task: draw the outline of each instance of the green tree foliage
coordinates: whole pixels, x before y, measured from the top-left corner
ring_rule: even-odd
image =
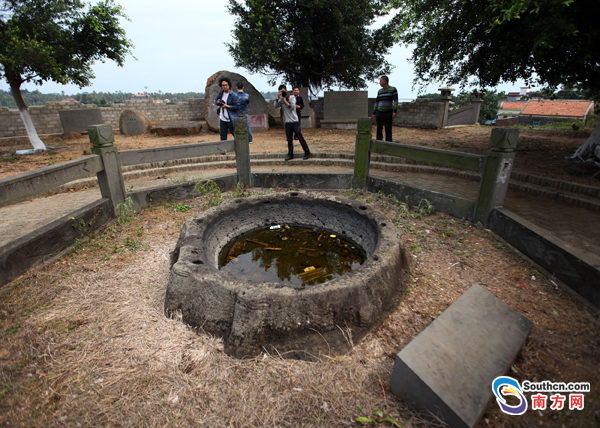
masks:
[[[569,89],[563,89],[558,91],[555,95],[555,99],[567,99],[571,100],[584,99],[584,96],[581,91]]]
[[[386,0],[246,0],[242,1],[230,0],[229,12],[237,17],[233,31],[234,41],[228,47],[237,67],[243,67],[253,73],[259,73],[269,76],[272,85],[279,79],[294,85],[310,87],[315,91],[323,87],[336,86],[358,89],[366,86],[366,81],[373,81],[377,76],[390,72],[391,66],[383,57],[394,43],[393,33],[388,26],[375,30],[368,28],[377,16],[387,13]]]
[[[427,94],[419,95],[418,98],[425,98],[429,99],[434,102],[440,102],[441,100],[441,94],[439,93],[429,93]]]
[[[48,102],[52,102],[61,101],[65,99],[74,99],[84,104],[92,103],[101,106],[109,106],[113,104],[121,103],[132,98],[135,93],[118,91],[116,92],[85,92],[74,94],[42,93],[38,90],[30,91],[22,88],[21,93],[26,106],[39,105],[43,105]],[[198,92],[172,93],[170,92],[148,92],[150,98],[156,100],[185,101],[192,98],[204,98],[204,92]],[[11,91],[5,91],[0,89],[0,106],[4,106],[14,108],[16,105],[13,97]]]
[[[482,88],[496,87],[499,82],[515,82],[518,78],[554,89],[561,85],[591,90],[597,96],[600,92],[600,50],[597,45],[600,40],[600,27],[597,20],[600,15],[600,2],[596,0],[500,0],[478,1],[446,0],[393,0],[393,7],[400,9],[392,21],[397,25],[399,42],[416,45],[412,57],[418,82],[425,84],[440,81],[450,84],[473,85]]]
[[[24,101],[27,106],[38,105],[43,105],[49,101],[61,101],[64,97],[60,94],[55,93],[51,94],[46,94],[42,93],[38,90],[30,91],[26,89],[22,89],[21,94]],[[0,106],[12,108],[16,107],[15,101],[11,91],[10,90],[6,91],[0,89]]]
[[[46,81],[52,81],[63,84],[73,83],[81,87],[87,86],[94,77],[91,67],[94,62],[109,59],[122,66],[133,45],[125,36],[125,32],[119,25],[119,18],[127,18],[123,13],[122,8],[111,0],[102,0],[97,5],[86,4],[79,0],[0,0],[0,77],[7,80],[33,144],[35,138],[45,148],[35,133],[35,129],[27,121],[29,117],[26,106],[21,95],[20,87],[25,81],[40,84]]]

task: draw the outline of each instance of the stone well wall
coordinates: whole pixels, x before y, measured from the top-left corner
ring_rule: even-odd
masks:
[[[117,128],[122,110],[127,109],[136,109],[149,117],[153,126],[172,121],[193,121],[204,120],[204,99],[189,99],[184,102],[171,105],[144,100],[144,101],[132,100],[99,109],[102,115],[103,122]],[[29,112],[38,134],[60,134],[64,132],[58,113],[59,110],[97,108],[94,104],[82,104],[78,102],[49,102],[42,106],[35,106],[29,107]],[[26,131],[18,110],[0,106],[0,138],[7,137],[16,137],[27,136]]]

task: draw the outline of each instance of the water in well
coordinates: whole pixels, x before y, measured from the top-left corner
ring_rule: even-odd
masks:
[[[364,252],[358,245],[334,233],[322,229],[283,225],[276,225],[244,234],[228,244],[222,249],[219,259],[219,269],[230,272],[238,276],[260,282],[278,282],[297,288],[320,284],[354,270],[362,264],[365,258]]]

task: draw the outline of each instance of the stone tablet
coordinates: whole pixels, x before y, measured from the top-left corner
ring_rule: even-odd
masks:
[[[58,112],[65,134],[74,133],[78,133],[82,134],[88,132],[88,127],[94,125],[99,125],[104,124],[100,109],[96,108],[91,108],[89,109],[75,109],[61,110]]]
[[[390,383],[393,392],[426,414],[432,413],[453,427],[474,427],[483,415],[492,395],[492,383],[496,377],[504,375],[509,369],[533,327],[533,323],[480,286],[475,284],[458,299],[401,351],[397,354]]]
[[[249,115],[248,118],[250,122],[250,127],[253,128],[268,128],[268,123],[266,115],[262,114],[264,115]]]
[[[359,117],[366,117],[370,116],[368,109],[368,91],[324,91],[324,120],[329,121],[351,121],[356,122]]]
[[[119,129],[121,134],[128,135],[141,135],[149,132],[152,127],[150,120],[144,113],[131,109],[126,109],[121,112],[119,123]]]
[[[241,81],[244,85],[244,92],[250,95],[249,111],[249,115],[268,115],[268,110],[266,102],[261,93],[243,76],[239,74],[226,71],[219,71],[208,78],[205,90],[205,119],[208,129],[215,132],[219,132],[220,120],[217,111],[216,99],[221,90],[219,86],[219,80],[222,78],[230,78],[232,85],[231,91],[237,93],[237,89],[236,84]],[[264,130],[268,129],[268,121],[265,128],[256,130]],[[251,128],[253,128],[252,121]]]
[[[168,122],[152,128],[150,132],[153,134],[161,136],[184,135],[195,134],[199,134],[202,128],[202,124],[198,122],[188,121],[175,121],[173,122]]]

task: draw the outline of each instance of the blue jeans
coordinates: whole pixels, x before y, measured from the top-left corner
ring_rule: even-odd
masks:
[[[227,135],[228,129],[231,133],[233,137],[234,135],[234,126],[233,121],[226,122],[222,120],[220,120],[220,138],[223,142],[223,140],[227,140]]]
[[[248,131],[249,143],[252,143],[253,139],[250,124],[249,117],[246,115],[241,114],[237,117],[246,117],[247,119]]]

